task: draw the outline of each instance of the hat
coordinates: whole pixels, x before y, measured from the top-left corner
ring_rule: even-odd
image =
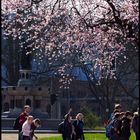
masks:
[[[121,104],[115,104],[115,109],[122,108]]]

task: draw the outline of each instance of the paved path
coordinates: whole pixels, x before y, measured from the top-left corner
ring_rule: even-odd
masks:
[[[3,133],[1,135],[1,140],[18,140],[18,135],[16,134],[8,133],[10,134],[6,133],[7,134]],[[38,138],[47,137],[57,136],[61,134],[41,134],[37,133],[36,136],[37,134]]]

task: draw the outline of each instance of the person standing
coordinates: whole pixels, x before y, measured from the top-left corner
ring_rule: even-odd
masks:
[[[73,129],[71,121],[72,120],[70,114],[72,110],[71,108],[69,111],[65,116],[64,122],[63,123],[63,127],[62,136],[63,140],[71,140],[72,139],[72,135]]]
[[[113,127],[114,135],[114,140],[121,140],[121,133],[122,119],[121,121],[122,117],[122,114],[120,113],[116,113],[115,115],[115,119]]]
[[[126,111],[124,117],[122,119],[121,134],[121,140],[129,140],[131,134],[130,130],[131,126],[131,118],[132,116],[130,112],[128,111]]]
[[[135,111],[134,114],[132,121],[132,128],[136,136],[136,140],[139,140],[139,108],[136,113]]]
[[[76,119],[73,123],[75,135],[74,138],[74,140],[84,140],[83,126],[84,128],[83,117],[84,117],[82,113],[78,113],[76,117]]]
[[[116,139],[114,134],[113,127],[115,119],[115,115],[116,113],[120,113],[122,111],[122,107],[121,104],[115,104],[114,109],[114,111],[112,112],[110,117],[105,125],[106,135],[106,137],[110,140],[115,140]]]
[[[114,118],[115,117],[115,113],[120,113],[122,111],[122,107],[121,104],[115,104],[115,106],[113,112],[112,112],[110,117],[106,124],[105,125],[105,126],[109,124]]]
[[[33,140],[33,138],[34,136],[36,140],[37,139],[39,138],[34,134],[34,130],[38,128],[41,124],[41,123],[40,119],[34,119],[31,125],[31,132],[30,136],[31,140]]]
[[[22,133],[23,139],[21,140],[31,140],[30,133],[31,135],[32,130],[31,129],[31,125],[33,121],[33,116],[28,116],[26,121],[23,123],[22,128]]]
[[[25,105],[24,107],[24,111],[20,114],[19,118],[19,122],[20,126],[18,134],[18,140],[22,140],[21,132],[22,128],[22,126],[27,119],[28,115],[29,117],[30,110],[30,106],[29,105]]]
[[[115,114],[119,113],[119,112],[116,108],[111,115],[110,119],[108,121],[106,127],[105,125],[106,133],[106,137],[110,140],[116,140],[116,138],[114,134],[114,123],[116,120]]]

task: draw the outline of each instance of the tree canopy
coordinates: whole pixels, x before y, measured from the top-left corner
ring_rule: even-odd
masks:
[[[138,0],[2,0],[2,26],[4,33],[5,38],[12,36],[16,40],[18,40],[19,46],[21,48],[25,47],[27,55],[31,53],[35,54],[37,58],[41,61],[47,56],[49,64],[50,66],[53,60],[56,64],[60,64],[57,70],[58,73],[61,73],[64,78],[68,78],[70,74],[69,70],[73,67],[77,65],[83,65],[89,63],[91,64],[90,70],[93,72],[100,71],[100,79],[104,78],[108,76],[112,78],[115,76],[114,71],[111,70],[112,62],[120,56],[126,49],[126,45],[130,44],[137,50],[139,40],[138,35],[139,31],[138,29],[139,21],[138,17],[139,13],[138,6]]]

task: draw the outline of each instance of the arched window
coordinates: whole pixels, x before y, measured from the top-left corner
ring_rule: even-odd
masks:
[[[27,72],[26,77],[26,79],[29,79],[29,74]]]
[[[28,87],[25,87],[25,90],[28,90]]]
[[[26,99],[26,105],[29,105],[31,108],[31,100],[30,99]]]
[[[9,111],[9,103],[4,103],[3,111],[5,111],[3,112]]]
[[[40,87],[37,89],[40,91],[43,89]]]

